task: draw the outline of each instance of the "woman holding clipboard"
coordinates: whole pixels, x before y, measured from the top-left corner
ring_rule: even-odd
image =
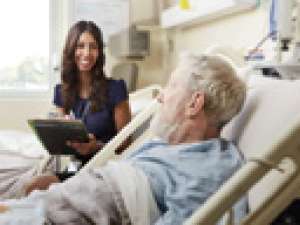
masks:
[[[128,100],[128,94],[124,80],[114,80],[106,77],[103,68],[105,63],[104,46],[101,31],[96,24],[90,21],[79,21],[71,27],[67,37],[63,52],[61,78],[61,83],[56,86],[54,92],[54,103],[60,113],[66,117],[82,120],[90,134],[90,141],[87,143],[69,142],[68,145],[74,148],[76,158],[81,161],[82,166],[90,159],[113,137],[130,121],[131,115]],[[27,187],[27,192],[37,189],[47,189],[51,183],[62,181],[69,176],[64,177],[50,176],[39,177]],[[125,147],[128,143],[123,144]],[[119,151],[121,153],[122,147]]]

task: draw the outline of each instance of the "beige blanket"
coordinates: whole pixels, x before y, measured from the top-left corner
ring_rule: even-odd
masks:
[[[24,185],[26,185],[38,171],[40,162],[43,158],[47,156],[47,152],[46,151],[39,142],[35,135],[31,133],[9,130],[0,130],[0,200],[14,198],[18,198],[23,196]],[[43,168],[46,173],[53,171],[54,165],[50,163],[47,167]]]

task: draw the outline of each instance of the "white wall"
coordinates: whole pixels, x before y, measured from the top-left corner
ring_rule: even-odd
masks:
[[[154,83],[165,84],[166,81],[177,60],[179,53],[184,50],[188,50],[196,52],[204,51],[208,47],[214,45],[227,45],[245,51],[247,48],[255,46],[258,41],[266,34],[268,26],[268,1],[262,1],[266,2],[258,9],[249,12],[231,16],[207,23],[181,29],[167,30],[161,30],[158,26],[151,29],[150,56],[143,61],[137,62],[139,66],[140,72],[138,79],[138,89]],[[0,98],[0,103],[1,107],[0,114],[0,129],[15,129],[28,130],[26,120],[37,115],[45,115],[51,106],[52,96],[52,89],[48,97],[36,98],[31,99],[25,98],[13,99]],[[55,0],[61,5],[56,21],[59,26],[57,27],[58,31],[54,46],[59,55],[64,42],[65,35],[68,29],[68,20],[67,5],[65,1]],[[112,67],[118,60],[114,59],[107,51],[107,63],[106,67],[109,74]],[[57,81],[59,76],[57,73],[55,78]]]
[[[155,49],[164,46],[165,51],[160,52],[163,54],[157,54],[143,63],[141,63],[142,71],[139,78],[141,87],[150,83],[155,83],[164,84],[175,65],[181,51],[204,52],[208,47],[216,45],[225,46],[229,46],[237,50],[242,54],[246,52],[248,48],[252,48],[268,33],[268,19],[269,7],[270,1],[262,1],[261,6],[257,9],[242,13],[229,16],[203,24],[196,25],[179,29],[179,28],[163,32],[162,30],[161,33],[166,37],[161,39],[164,43],[152,42],[152,48]],[[161,65],[160,61],[162,61],[164,66]]]
[[[48,99],[42,99],[44,100],[36,99],[1,99],[0,102],[1,107],[0,114],[0,129],[11,129],[18,130],[29,131],[30,129],[27,124],[27,119],[39,117],[42,115],[46,115],[48,111],[51,107],[50,100]]]
[[[253,47],[267,34],[268,22],[268,16],[266,11],[264,7],[261,8],[244,13],[227,17],[210,22],[210,23],[184,29],[180,31],[178,30],[175,38],[176,48],[177,52],[186,49],[186,50],[197,51],[202,51],[209,47],[213,45],[220,45],[231,46],[234,48],[247,50],[249,47]]]

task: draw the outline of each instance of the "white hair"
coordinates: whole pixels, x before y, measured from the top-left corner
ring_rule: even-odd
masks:
[[[229,121],[239,112],[243,105],[246,95],[246,85],[237,75],[236,69],[231,60],[222,55],[214,54],[205,54],[197,55],[186,53],[181,56],[179,64],[182,67],[189,77],[188,88],[194,91],[203,91],[205,100],[204,105],[204,110],[210,119],[210,121],[221,127]]]

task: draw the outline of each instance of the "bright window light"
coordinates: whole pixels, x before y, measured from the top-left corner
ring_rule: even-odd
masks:
[[[0,44],[0,93],[7,92],[43,92],[49,90],[49,10],[49,0],[28,0],[24,1],[16,0],[11,0],[7,1],[0,1],[0,25],[1,29]]]

